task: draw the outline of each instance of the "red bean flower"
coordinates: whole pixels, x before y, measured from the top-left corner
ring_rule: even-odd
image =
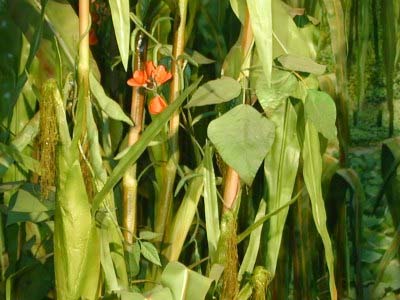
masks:
[[[157,95],[151,99],[148,105],[148,109],[150,113],[150,114],[155,115],[161,113],[168,105],[165,101],[161,96]]]
[[[158,65],[156,68],[152,61],[150,61],[146,63],[146,72],[148,76],[152,79],[153,83],[157,86],[159,86],[163,84],[172,78],[172,74],[166,70],[165,66],[163,65]]]
[[[147,86],[148,81],[148,77],[145,71],[141,70],[136,70],[133,75],[133,77],[128,80],[127,83],[130,86],[138,87],[142,87]]]
[[[134,73],[132,78],[127,81],[127,84],[131,86],[142,87],[148,87],[153,88],[159,86],[163,84],[172,78],[172,74],[166,70],[165,66],[159,65],[156,67],[152,61],[148,61],[145,66],[145,70],[136,70]]]

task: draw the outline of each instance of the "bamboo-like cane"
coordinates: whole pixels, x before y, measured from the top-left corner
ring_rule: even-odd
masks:
[[[136,170],[137,165],[135,163],[126,171],[123,177],[123,216],[124,240],[129,244],[133,243],[137,228],[137,192],[138,186]],[[128,136],[128,146],[134,145],[139,139],[142,130],[144,107],[145,97],[143,87],[133,87],[131,101],[131,117],[134,124],[130,129]],[[134,70],[144,70],[147,50],[147,42],[143,33],[139,32],[136,42],[136,49],[134,57]]]
[[[156,210],[155,231],[160,234],[163,240],[167,228],[171,218],[171,212],[173,193],[173,187],[176,175],[177,167],[179,160],[179,143],[178,139],[179,131],[179,124],[180,120],[179,115],[179,111],[175,112],[170,120],[168,137],[169,135],[169,154],[167,163],[163,167],[164,179],[161,188],[159,200]],[[181,78],[180,73],[182,71],[183,61],[178,58],[184,53],[185,41],[185,34],[187,11],[188,0],[179,0],[175,21],[174,30],[173,53],[172,51],[173,59],[171,68],[171,72],[173,76],[170,87],[170,103],[174,102],[179,95],[183,87],[180,81]]]

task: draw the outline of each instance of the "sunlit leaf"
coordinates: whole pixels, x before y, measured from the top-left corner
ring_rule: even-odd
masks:
[[[310,48],[311,43],[307,40],[306,36],[302,33],[296,25],[294,21],[285,8],[283,2],[278,0],[272,0],[272,7],[273,47],[273,58],[289,54],[307,57],[311,57],[312,51]],[[259,55],[261,59],[264,59],[263,56]]]
[[[125,115],[120,105],[109,97],[106,94],[103,88],[97,80],[91,72],[89,77],[90,81],[91,91],[97,100],[102,110],[111,118],[117,120],[123,121],[132,126],[133,125],[132,121],[129,117]]]
[[[303,159],[304,163],[303,172],[304,180],[310,197],[313,217],[317,229],[322,239],[325,251],[325,258],[329,273],[329,282],[331,298],[335,300],[337,299],[337,293],[334,272],[334,256],[331,241],[326,224],[326,214],[324,200],[322,194],[321,182],[322,174],[322,160],[320,152],[320,144],[317,130],[311,122],[306,121],[303,151]]]
[[[54,210],[55,206],[54,201],[42,201],[38,198],[40,195],[37,190],[35,194],[34,192],[28,190],[32,187],[26,186],[22,188],[17,192],[15,203],[10,209],[16,212],[43,212],[47,211]],[[37,185],[36,188],[40,188]]]
[[[303,57],[295,55],[283,55],[278,58],[278,60],[282,65],[285,69],[296,71],[314,74],[317,75],[321,75],[325,73],[326,67],[326,66],[317,63],[312,60],[311,58],[307,57]]]
[[[101,244],[100,247],[100,258],[101,264],[103,271],[106,288],[106,293],[110,293],[113,291],[119,290],[119,287],[116,273],[115,272],[110,250],[110,246],[108,236],[108,227],[113,226],[113,225],[110,219],[106,217],[102,221],[101,227],[99,230],[99,235]]]
[[[273,21],[272,12],[272,5],[271,0],[248,0],[247,3],[250,16],[250,20],[251,26],[253,32],[257,50],[259,57],[260,57],[264,73],[268,87],[271,83],[271,78],[273,53],[272,49],[273,39],[272,19]]]
[[[142,255],[151,262],[157,265],[161,266],[160,258],[159,257],[157,250],[154,245],[148,242],[144,241],[145,242],[140,242],[140,250]]]
[[[260,226],[253,231],[250,236],[249,245],[247,248],[240,267],[238,275],[239,277],[239,281],[241,280],[244,273],[252,273],[255,265],[259,250],[261,238],[262,228],[264,227]],[[255,218],[255,222],[265,215],[266,207],[266,203],[262,198]]]
[[[336,118],[336,107],[334,102],[332,98],[327,94],[323,92],[318,91],[309,89],[307,95],[304,106],[306,119],[312,122],[316,129],[328,139],[334,139],[336,136],[336,128],[335,124]]]
[[[241,90],[241,86],[239,82],[230,77],[222,77],[222,78],[210,81],[203,85],[199,87],[192,97],[189,102],[186,106],[187,108],[195,106],[202,106],[206,105],[223,103],[231,100],[235,98],[240,94]]]
[[[172,292],[174,299],[181,299],[202,300],[204,299],[211,284],[212,280],[186,268],[185,266],[180,263],[176,262],[170,262],[166,267],[162,274],[161,278],[161,282],[164,286],[169,288]]]
[[[36,160],[31,157],[20,152],[12,146],[8,146],[2,143],[0,143],[0,150],[2,154],[9,157],[9,161],[11,159],[21,164],[29,170],[30,170],[38,174],[40,174],[41,173],[39,161]]]
[[[204,172],[203,170],[204,178],[204,203],[205,217],[209,255],[212,263],[216,262],[216,254],[220,232],[219,223],[218,203],[216,182],[213,164],[213,154],[212,147],[208,144],[205,149],[204,162]]]
[[[129,14],[130,10],[129,5],[129,0],[109,0],[109,1],[114,28],[116,38],[123,66],[127,71],[129,55],[130,31],[130,23]]]
[[[269,214],[282,207],[291,201],[299,162],[300,150],[300,146],[297,137],[296,124],[297,126],[297,118],[295,110],[288,99],[280,105],[279,110],[276,110],[271,119],[275,125],[275,139],[271,149],[265,158],[264,169],[268,187],[267,213]],[[275,274],[283,232],[289,207],[286,207],[278,213],[270,218],[268,230],[265,230],[265,234],[263,238],[267,241],[266,246],[267,250],[264,255],[268,271]]]
[[[208,128],[208,136],[217,149],[224,161],[237,171],[240,177],[246,184],[251,185],[257,171],[270,148],[274,140],[275,133],[274,124],[263,116],[249,105],[239,105],[234,108],[219,118],[211,122]]]
[[[167,257],[169,261],[175,261],[179,259],[185,240],[188,234],[197,210],[197,206],[203,191],[203,186],[204,182],[202,172],[203,168],[202,163],[195,171],[196,176],[192,177],[183,199],[175,215],[167,235],[164,240],[167,245],[168,245],[162,253]]]
[[[298,82],[295,76],[289,72],[280,70],[276,70],[274,69],[272,73],[272,83],[270,88],[264,78],[262,77],[257,81],[256,86],[256,92],[258,100],[263,108],[266,112],[268,116],[271,116],[273,113],[288,97],[293,95],[298,85]]]

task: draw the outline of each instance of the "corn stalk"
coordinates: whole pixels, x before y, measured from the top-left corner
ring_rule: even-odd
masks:
[[[168,156],[167,161],[163,166],[163,179],[160,194],[156,208],[155,219],[155,232],[160,233],[162,240],[170,222],[173,197],[173,191],[177,168],[179,161],[179,111],[176,111],[171,118],[169,124],[168,141]],[[183,82],[181,82],[181,73],[183,70],[183,61],[180,56],[184,53],[185,41],[185,34],[187,10],[187,0],[179,0],[176,12],[174,27],[174,37],[172,55],[172,63],[171,72],[173,76],[170,86],[170,103],[174,102],[180,94],[183,88]]]
[[[123,233],[126,242],[129,244],[133,244],[137,228],[137,208],[138,186],[137,176],[136,172],[137,168],[136,162],[128,169],[123,178],[123,220],[122,225],[124,229]],[[145,97],[144,88],[140,87],[132,87],[131,108],[131,118],[134,124],[129,130],[128,139],[128,147],[132,146],[139,140],[142,129],[143,121]],[[136,47],[134,57],[133,73],[137,70],[144,70],[147,51],[147,40],[143,32],[139,32],[136,39]]]

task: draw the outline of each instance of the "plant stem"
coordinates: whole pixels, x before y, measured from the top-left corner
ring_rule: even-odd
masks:
[[[238,173],[232,168],[229,165],[224,176],[225,180],[223,198],[223,212],[221,222],[221,232],[218,244],[218,260],[225,268],[223,276],[223,285],[221,295],[221,299],[232,299],[236,298],[239,291],[238,278],[238,262],[236,213],[235,215],[234,210],[236,200],[240,194],[240,178]],[[247,11],[245,20],[241,32],[241,39],[240,43],[242,50],[242,57],[240,57],[240,65],[243,67],[247,60],[248,54],[252,47],[253,43],[253,33],[251,28],[249,11]],[[223,72],[227,76],[233,76],[228,72]],[[246,82],[246,78],[241,78],[242,81]]]
[[[80,37],[79,50],[78,76],[82,79],[84,76],[88,80],[89,64],[89,0],[79,0],[79,33]]]
[[[136,162],[126,171],[123,177],[123,218],[124,238],[126,243],[131,244],[134,242],[134,237],[136,233],[137,225],[137,192],[138,184],[136,171],[137,167]],[[143,88],[139,87],[133,87],[131,101],[131,117],[134,124],[130,129],[128,136],[128,147],[134,145],[139,139],[142,130],[144,107],[145,97]],[[133,71],[138,70],[144,70],[147,51],[147,39],[142,31],[137,36]]]
[[[231,210],[235,202],[240,186],[240,179],[238,174],[233,168],[229,167],[228,166],[225,177],[224,195],[223,193],[224,210]]]
[[[163,240],[166,229],[170,220],[170,212],[172,204],[173,194],[173,187],[176,175],[177,167],[179,160],[179,143],[178,139],[180,118],[179,117],[179,111],[176,111],[170,120],[168,138],[169,136],[169,154],[167,162],[163,167],[163,180],[159,200],[156,211],[155,227],[155,231],[161,234],[161,239]],[[172,52],[173,57],[171,69],[171,72],[173,76],[170,87],[170,103],[174,102],[179,95],[183,87],[180,81],[180,72],[182,71],[183,61],[177,58],[184,53],[185,41],[185,32],[188,0],[179,0],[177,14],[175,18],[174,31],[173,51]]]

